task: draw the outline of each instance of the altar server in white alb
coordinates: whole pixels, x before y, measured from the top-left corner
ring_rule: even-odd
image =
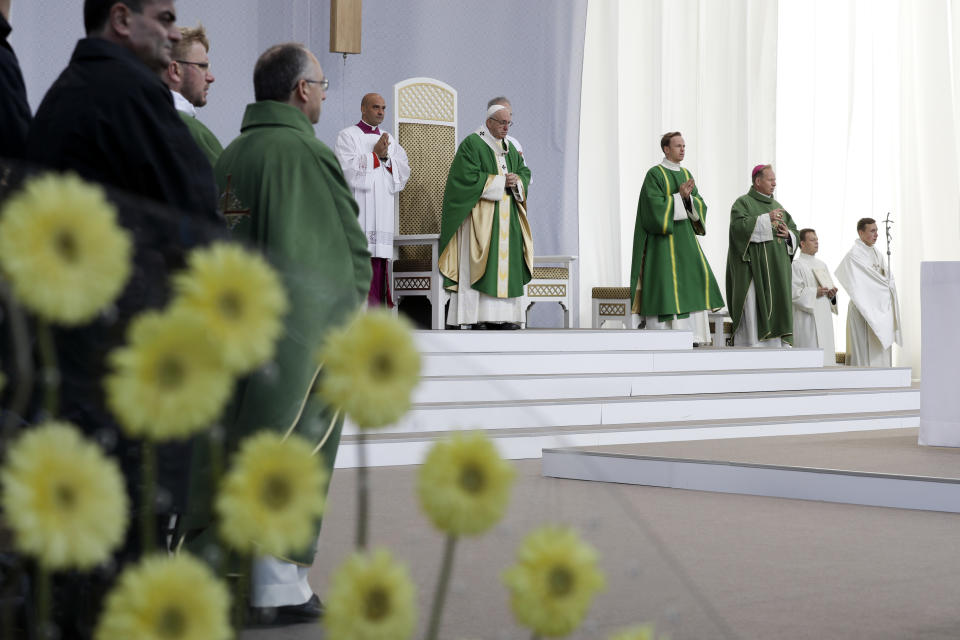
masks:
[[[386,112],[386,105],[382,95],[371,93],[364,95],[361,104],[361,121],[340,131],[334,151],[359,208],[359,222],[366,235],[372,263],[373,273],[368,299],[369,306],[394,306],[390,295],[389,264],[394,258],[395,195],[403,190],[410,176],[410,169],[407,154],[394,137],[380,128]]]
[[[892,343],[902,345],[899,305],[895,283],[883,256],[875,245],[878,235],[877,225],[874,219],[864,218],[857,222],[858,238],[835,272],[838,280],[850,297],[847,322],[847,349],[846,364],[853,366],[888,367],[892,365]]]
[[[823,350],[824,366],[832,366],[836,364],[833,318],[837,313],[837,290],[832,281],[829,270],[823,262],[814,257],[818,250],[818,236],[813,229],[806,228],[798,232],[800,252],[796,256],[792,264],[793,338],[795,347],[818,348]]]

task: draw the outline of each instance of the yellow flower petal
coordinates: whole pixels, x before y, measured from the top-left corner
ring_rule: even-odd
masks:
[[[0,216],[0,268],[10,279],[15,296],[28,308],[44,319],[66,325],[75,325],[87,322],[119,295],[130,275],[132,246],[128,233],[117,225],[115,208],[108,202],[102,189],[71,174],[59,176],[50,174],[28,181],[22,191],[8,200]]]
[[[223,364],[221,350],[209,338],[205,322],[197,315],[181,308],[166,313],[146,312],[135,318],[128,329],[128,345],[110,352],[109,360],[113,370],[104,381],[108,405],[129,435],[156,440],[183,438],[205,428],[220,415],[232,389],[233,378]]]
[[[222,344],[225,363],[235,373],[247,372],[273,357],[276,341],[283,329],[282,318],[288,307],[288,301],[279,277],[265,259],[236,245],[221,243],[191,252],[188,261],[189,269],[174,277],[174,288],[178,295],[174,304],[196,311],[204,318],[210,329],[211,336]]]
[[[324,368],[319,393],[329,404],[346,412],[360,428],[376,428],[391,424],[404,415],[409,408],[411,392],[419,381],[420,357],[414,344],[409,323],[385,311],[378,310],[359,314],[345,328],[329,331],[318,357]]]
[[[123,572],[113,590],[109,593],[95,632],[95,640],[116,640],[122,638],[145,640],[225,640],[233,636],[229,623],[229,598],[226,587],[216,579],[205,565],[188,554],[180,554],[172,557],[160,556],[149,557]]]
[[[270,432],[261,432],[248,438],[243,442],[231,468],[224,478],[214,506],[220,521],[220,535],[229,546],[241,552],[259,552],[282,556],[302,551],[315,542],[316,520],[324,511],[327,475],[308,443],[295,435],[283,440],[280,435]]]
[[[116,462],[105,455],[97,445],[84,439],[74,426],[64,422],[52,422],[27,430],[11,447],[0,476],[3,490],[0,502],[8,526],[14,531],[16,549],[35,558],[48,569],[88,569],[106,560],[122,540],[127,527],[128,501],[123,479]]]
[[[356,640],[405,640],[412,636],[416,621],[416,592],[406,567],[394,561],[388,551],[380,548],[368,555],[354,553],[332,575],[326,601],[326,611],[323,623],[328,637]]]
[[[515,475],[514,467],[499,456],[492,442],[480,433],[458,434],[434,444],[418,472],[417,490],[422,508],[436,527],[445,532],[456,535],[471,535],[484,532],[501,519],[506,507]]]
[[[595,593],[604,588],[606,580],[596,566],[596,552],[572,530],[549,526],[545,526],[528,535],[517,552],[517,563],[505,572],[503,578],[511,594],[511,605],[516,619],[523,625],[544,636],[561,636],[569,634],[579,626],[589,607]]]

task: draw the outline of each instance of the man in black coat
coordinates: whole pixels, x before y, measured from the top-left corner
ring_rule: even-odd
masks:
[[[169,65],[172,44],[180,39],[173,0],[84,0],[84,20],[87,37],[78,42],[69,63],[43,99],[27,136],[27,159],[52,169],[77,172],[81,177],[146,200],[143,207],[131,206],[131,198],[110,196],[119,204],[120,222],[132,233],[135,245],[134,272],[112,315],[107,313],[85,327],[57,330],[57,354],[61,372],[60,415],[78,425],[89,435],[110,444],[123,469],[134,511],[126,543],[118,558],[120,564],[141,554],[136,512],[148,508],[157,514],[157,542],[165,544],[170,515],[183,512],[191,448],[190,441],[158,446],[158,502],[153,505],[140,505],[140,444],[123,437],[106,408],[102,384],[108,351],[123,343],[130,319],[143,309],[163,307],[169,296],[168,275],[183,266],[187,250],[226,232],[216,205],[216,189],[211,167],[174,108],[172,96],[158,74]],[[102,588],[112,581],[106,575],[100,584],[83,583],[79,592],[94,592],[88,606],[74,606],[60,611],[60,620],[79,614],[94,622]],[[87,634],[86,624],[75,622],[79,638]]]
[[[0,0],[0,124],[0,158],[22,158],[31,115],[27,99],[25,86],[17,58],[7,39],[12,29],[8,22],[11,0]]]

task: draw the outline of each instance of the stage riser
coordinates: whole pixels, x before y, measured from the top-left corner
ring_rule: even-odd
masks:
[[[713,372],[607,376],[547,376],[508,378],[498,377],[467,377],[452,379],[425,378],[414,393],[414,403],[461,402],[501,402],[558,399],[675,395],[793,390],[850,389],[909,387],[911,383],[911,369],[860,369],[838,367],[800,370],[786,370]]]
[[[398,425],[385,429],[381,433],[409,433],[483,429],[535,428],[586,425],[601,425],[648,424],[726,419],[777,418],[789,416],[919,410],[919,390],[906,389],[874,392],[815,392],[799,395],[741,394],[719,397],[637,398],[514,404],[475,404],[444,407],[414,407]],[[347,423],[343,434],[356,434],[355,426]]]
[[[614,351],[692,350],[692,334],[688,331],[601,331],[579,330],[554,331],[544,330],[526,331],[446,330],[442,331],[415,331],[415,341],[421,353],[458,353],[564,351],[573,352]]]
[[[422,355],[422,373],[423,377],[478,375],[520,375],[632,373],[685,371],[703,371],[796,368],[814,368],[823,366],[821,350],[797,349],[774,350],[760,349],[741,350],[735,349],[692,349],[687,351],[649,352],[610,352],[588,353],[570,352],[526,353],[461,353],[439,354],[427,353]]]
[[[586,454],[566,451],[543,451],[543,475],[560,478],[783,498],[814,500],[860,505],[960,513],[960,482],[936,481],[919,477],[883,476],[876,474],[786,468],[728,463],[708,463],[680,460],[661,460]]]
[[[540,458],[544,449],[563,447],[575,447],[736,438],[759,436],[795,435],[919,427],[919,415],[890,417],[871,416],[864,418],[758,423],[739,425],[706,425],[697,427],[602,430],[597,428],[582,432],[570,431],[531,435],[513,436],[494,433],[494,441],[502,456],[511,459],[531,459]],[[434,440],[430,438],[395,441],[372,441],[368,443],[365,457],[369,466],[417,465],[421,463]],[[341,443],[336,461],[336,468],[351,468],[357,466],[357,444],[348,437]]]

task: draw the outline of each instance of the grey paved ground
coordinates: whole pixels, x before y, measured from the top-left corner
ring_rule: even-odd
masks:
[[[512,560],[515,547],[528,530],[547,521],[574,525],[600,550],[609,588],[597,598],[583,629],[571,638],[603,638],[623,625],[652,620],[675,640],[702,638],[813,638],[927,639],[960,637],[960,519],[956,515],[541,478],[539,460],[518,462],[518,479],[508,517],[486,537],[464,540],[458,549],[453,587],[441,637],[445,639],[527,639],[530,634],[514,625],[498,575]],[[419,513],[414,493],[416,467],[374,468],[372,542],[389,547],[410,566],[419,590],[422,628],[437,572],[441,540]],[[322,598],[330,570],[351,547],[353,534],[355,470],[335,472],[328,514],[310,581]],[[319,627],[310,625],[280,629],[247,631],[243,640],[295,640],[324,637]]]

